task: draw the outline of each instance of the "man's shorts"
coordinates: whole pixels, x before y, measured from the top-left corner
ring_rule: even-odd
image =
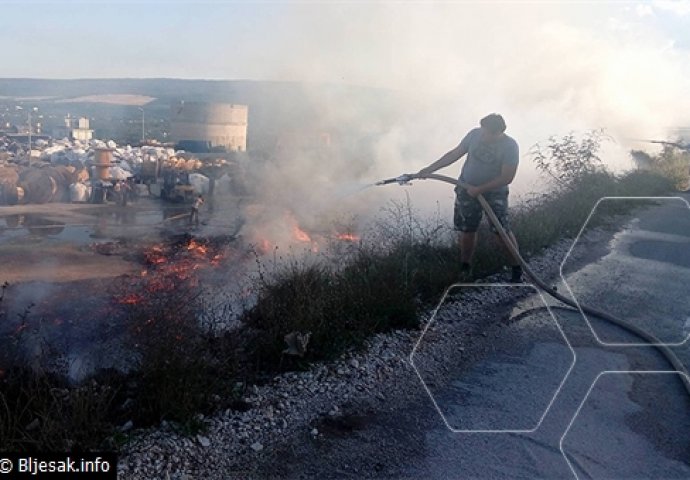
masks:
[[[463,189],[457,193],[454,210],[454,226],[455,230],[463,232],[476,232],[480,223],[484,212],[478,199],[472,197]],[[509,232],[510,226],[508,216],[508,191],[495,191],[482,194],[504,228]],[[498,233],[493,225],[489,221],[490,230],[494,233]]]

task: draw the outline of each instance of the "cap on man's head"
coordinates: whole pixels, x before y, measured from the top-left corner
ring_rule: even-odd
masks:
[[[503,133],[506,129],[506,124],[502,116],[496,113],[492,113],[481,119],[480,126],[488,131],[493,134]]]

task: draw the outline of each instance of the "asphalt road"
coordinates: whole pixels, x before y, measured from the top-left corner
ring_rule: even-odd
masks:
[[[490,347],[470,365],[448,365],[450,372],[457,370],[447,383],[428,383],[429,395],[412,395],[405,405],[350,413],[357,426],[326,435],[282,451],[280,475],[295,478],[530,478],[610,478],[631,479],[690,478],[690,398],[683,388],[679,376],[656,350],[648,346],[612,346],[601,343],[635,344],[642,341],[621,329],[594,318],[584,319],[579,313],[553,309],[551,316],[537,296],[520,301],[497,335],[484,340]],[[665,342],[681,343],[690,332],[690,211],[685,203],[675,200],[642,207],[608,243],[584,246],[592,251],[592,261],[584,266],[564,263],[567,286],[559,281],[559,291],[571,290],[579,301],[608,311],[649,330]],[[680,358],[690,365],[690,348],[684,344],[673,348]]]

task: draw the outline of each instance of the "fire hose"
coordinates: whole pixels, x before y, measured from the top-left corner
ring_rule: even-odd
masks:
[[[491,223],[495,228],[499,236],[512,256],[519,262],[524,272],[535,285],[550,296],[568,306],[568,307],[555,306],[551,307],[568,311],[579,311],[583,316],[587,314],[601,319],[617,326],[644,340],[659,351],[662,355],[680,375],[685,389],[690,395],[690,376],[685,366],[670,348],[662,343],[656,336],[637,326],[604,311],[574,301],[557,292],[555,288],[551,287],[538,276],[534,272],[520,254],[483,195],[479,194],[476,197]],[[432,179],[448,183],[465,189],[468,185],[450,176],[435,174],[427,174],[422,177],[415,174],[405,174],[398,177],[380,181],[375,185],[383,185],[395,183],[402,185],[409,185],[412,180],[419,179]]]

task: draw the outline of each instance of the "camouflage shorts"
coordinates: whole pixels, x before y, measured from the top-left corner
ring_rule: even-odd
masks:
[[[456,197],[454,212],[454,229],[463,232],[476,232],[483,216],[483,210],[478,200],[468,195],[465,190],[460,190]],[[502,192],[488,192],[483,195],[487,202],[491,207],[501,224],[506,230],[510,230],[510,226],[508,216],[508,192]],[[497,232],[493,225],[489,222],[491,231],[496,234]]]

